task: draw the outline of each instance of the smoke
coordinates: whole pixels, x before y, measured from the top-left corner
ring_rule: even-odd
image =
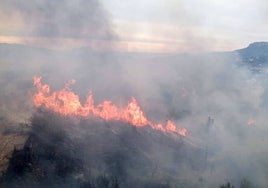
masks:
[[[110,29],[110,24],[107,18],[107,12],[105,12],[101,4],[96,0],[84,0],[72,1],[68,0],[58,1],[48,1],[44,0],[38,1],[33,0],[25,2],[14,0],[9,1],[1,1],[1,16],[8,19],[9,25],[13,25],[17,24],[21,27],[15,35],[29,36],[50,37],[54,38],[56,37],[83,38],[106,39],[111,38],[113,35]],[[8,27],[7,28],[12,32],[12,28]],[[15,33],[3,33],[9,35]]]
[[[133,129],[118,122],[100,122],[88,119],[83,121],[71,118],[66,120],[53,122],[56,115],[47,120],[41,118],[41,125],[49,125],[49,131],[59,124],[60,136],[68,140],[59,144],[65,144],[62,153],[66,156],[76,157],[89,166],[94,166],[92,174],[113,173],[121,176],[125,175],[128,181],[133,183],[136,178],[140,180],[149,174],[159,183],[177,181],[182,184],[186,182],[193,186],[217,186],[226,181],[230,181],[237,186],[243,178],[247,178],[259,187],[267,187],[267,129],[266,125],[267,113],[267,80],[266,75],[252,73],[247,67],[241,65],[241,59],[238,53],[190,54],[183,54],[165,55],[134,53],[112,53],[84,48],[65,51],[52,50],[15,45],[1,45],[1,116],[26,122],[35,110],[31,101],[31,94],[35,92],[32,83],[32,77],[38,75],[55,90],[60,89],[69,79],[76,79],[76,84],[71,87],[84,101],[89,91],[94,93],[96,103],[108,99],[119,105],[124,106],[129,99],[134,96],[149,119],[162,123],[169,119],[174,120],[178,126],[187,128],[189,134],[183,139],[168,134],[164,135],[156,133],[152,130],[145,130]],[[53,38],[58,37],[108,39],[114,36],[107,13],[99,2],[94,0],[86,1],[30,1],[24,2],[14,0],[1,2],[0,10],[2,18],[10,18],[11,25],[23,28],[17,35],[32,35]],[[38,139],[48,141],[52,139],[45,133],[39,135]],[[74,143],[74,152],[66,151],[70,143]],[[247,122],[250,117],[256,122],[249,126]],[[61,129],[66,125],[68,131],[61,135]],[[6,32],[13,31],[11,26]],[[57,145],[56,149],[62,147]],[[100,161],[96,159],[102,157]]]
[[[87,39],[108,40],[115,37],[114,33],[110,26],[109,16],[98,0],[85,0],[73,1],[67,0],[54,2],[45,0],[37,1],[34,0],[25,2],[14,0],[10,1],[1,1],[0,5],[1,31],[1,35],[6,36],[17,36],[27,44],[30,37],[37,45],[39,40],[45,39],[43,42],[50,47],[68,45],[67,39],[78,39],[87,41]],[[109,71],[110,67],[105,65],[106,53],[96,53],[91,50],[82,50],[78,52],[57,51],[20,45],[6,45],[2,44],[0,54],[1,52],[2,88],[1,100],[3,116],[12,116],[9,118],[16,119],[25,118],[25,114],[29,115],[31,103],[19,96],[30,96],[29,92],[31,89],[31,80],[33,75],[46,75],[50,74],[54,85],[59,87],[67,80],[73,78],[82,77],[84,81],[89,80],[88,84],[91,84],[90,77],[85,78],[86,75],[92,75],[91,81],[95,83],[96,79],[102,83],[102,79],[97,79],[94,75],[103,72]],[[22,113],[19,106],[14,102],[13,98],[21,99],[20,104],[24,103],[24,106],[29,107]],[[97,44],[90,42],[88,45],[94,48]],[[15,111],[17,115],[8,112]],[[104,74],[102,73],[103,79],[106,79]],[[16,88],[20,89],[15,92]],[[83,73],[79,74],[80,70]]]
[[[238,186],[240,181],[244,178],[248,178],[260,187],[267,185],[266,178],[266,167],[260,165],[265,163],[263,159],[263,155],[267,155],[267,150],[265,146],[266,141],[265,136],[267,133],[265,120],[267,111],[265,103],[267,94],[266,89],[267,76],[253,73],[246,67],[240,65],[240,58],[238,53],[226,54],[164,56],[132,58],[120,58],[120,63],[122,60],[122,76],[129,87],[130,91],[137,99],[148,116],[152,119],[163,120],[163,117],[174,120],[176,124],[182,127],[186,127],[189,132],[185,142],[199,148],[203,148],[207,153],[206,163],[207,167],[205,171],[199,171],[198,175],[194,173],[196,171],[189,171],[189,167],[183,170],[194,182],[195,177],[188,174],[194,174],[201,177],[211,184],[215,186],[221,182],[229,180]],[[211,125],[207,125],[207,119],[209,115],[215,122]],[[252,117],[255,121],[254,125],[248,125],[247,120]],[[169,156],[163,154],[162,158]]]

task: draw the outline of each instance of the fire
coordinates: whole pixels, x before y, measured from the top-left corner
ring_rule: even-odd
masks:
[[[251,117],[247,120],[247,124],[250,125],[255,125],[255,120]]]
[[[75,83],[74,79],[68,82],[62,90],[51,93],[49,85],[41,83],[41,77],[33,77],[34,85],[37,89],[37,92],[33,96],[33,102],[36,107],[44,106],[44,107],[65,116],[72,115],[84,117],[87,117],[91,115],[101,118],[105,120],[114,120],[123,121],[129,123],[134,126],[138,127],[142,127],[149,126],[153,129],[164,132],[178,134],[182,136],[186,136],[188,130],[184,129],[178,129],[172,120],[168,120],[165,126],[161,124],[156,124],[147,119],[146,115],[142,111],[135,98],[132,98],[126,107],[118,107],[110,101],[104,101],[98,105],[94,105],[93,95],[89,94],[85,103],[86,104],[81,104],[79,96],[72,92],[69,86]]]

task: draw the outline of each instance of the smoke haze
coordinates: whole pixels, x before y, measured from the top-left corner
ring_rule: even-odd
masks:
[[[52,37],[77,37],[106,39],[112,37],[112,33],[110,29],[109,22],[107,18],[107,14],[100,3],[96,0],[85,0],[73,1],[67,0],[54,2],[42,0],[37,2],[33,0],[25,2],[14,0],[6,1],[1,2],[1,18],[9,18],[8,23],[12,25],[18,24],[21,28],[19,33],[14,33],[18,35]],[[8,31],[7,33],[1,33],[7,35],[14,34],[12,31]],[[6,27],[11,30],[12,27]]]
[[[83,48],[68,50],[54,50],[14,44],[0,44],[0,51],[0,105],[0,121],[24,122],[35,125],[38,121],[47,122],[49,133],[53,128],[53,122],[56,128],[64,131],[62,143],[65,156],[77,158],[86,166],[92,167],[95,174],[105,173],[117,175],[121,178],[127,179],[122,185],[130,184],[135,188],[135,180],[141,181],[151,173],[156,173],[151,180],[168,181],[171,187],[196,187],[215,187],[228,181],[238,187],[241,180],[245,178],[249,180],[257,187],[264,187],[268,185],[267,174],[268,170],[267,165],[268,150],[266,145],[268,129],[266,125],[268,105],[267,75],[263,73],[256,73],[243,63],[243,59],[238,51],[222,53],[192,54],[164,54],[97,51],[90,48]],[[14,0],[1,2],[0,10],[1,20],[11,26],[0,30],[3,35],[7,34],[36,36],[52,38],[89,38],[107,40],[116,38],[109,16],[100,2],[96,0],[62,1],[30,1],[24,2]],[[54,114],[47,121],[43,119],[42,110],[34,108],[31,99],[32,94],[36,92],[32,82],[33,76],[41,76],[44,83],[48,83],[53,91],[61,89],[68,80],[75,79],[76,83],[70,88],[80,96],[82,104],[90,91],[94,94],[96,104],[107,99],[120,106],[124,106],[131,97],[135,97],[149,119],[162,123],[169,119],[173,121],[181,128],[186,128],[188,133],[184,139],[170,134],[160,134],[148,129],[132,129],[121,122],[108,122],[88,119],[84,120],[68,117],[67,120]],[[120,167],[111,165],[114,159],[123,154],[123,161]],[[33,138],[50,142],[49,134],[45,133]],[[71,154],[67,151],[70,143],[74,143],[75,152]],[[19,32],[12,30],[13,26],[24,28]],[[102,154],[112,154],[108,161]],[[39,129],[31,132],[38,133]]]

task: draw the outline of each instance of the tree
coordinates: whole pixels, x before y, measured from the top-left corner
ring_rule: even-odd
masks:
[[[220,188],[234,188],[233,184],[232,186],[230,182],[227,182],[227,184],[220,185]]]

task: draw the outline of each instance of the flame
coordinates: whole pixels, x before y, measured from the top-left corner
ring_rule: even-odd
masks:
[[[248,117],[247,124],[250,125],[255,125],[255,121],[251,116],[249,119]]]
[[[182,136],[186,136],[188,130],[184,129],[178,129],[172,120],[168,120],[165,126],[161,124],[155,124],[148,120],[146,116],[141,109],[137,102],[135,98],[131,99],[127,106],[122,108],[118,107],[110,101],[105,101],[95,106],[93,96],[90,92],[84,105],[80,103],[79,96],[71,91],[70,86],[75,83],[75,79],[68,82],[62,90],[51,93],[49,85],[41,83],[41,77],[34,77],[33,80],[36,87],[37,91],[33,96],[33,102],[36,107],[44,106],[44,107],[65,116],[74,115],[83,117],[87,117],[91,115],[101,118],[105,120],[116,120],[123,121],[129,123],[134,126],[138,127],[142,127],[149,126],[153,129],[164,132],[170,133],[174,133]]]

